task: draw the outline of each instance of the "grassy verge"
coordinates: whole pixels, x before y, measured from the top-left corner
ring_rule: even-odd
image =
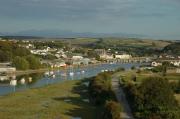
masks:
[[[48,86],[46,87],[34,89],[26,90],[28,91],[19,92],[12,94],[6,96],[0,97],[0,118],[3,119],[70,119],[73,117],[80,117],[83,119],[96,119],[98,113],[98,109],[87,102],[86,102],[82,99],[88,99],[88,93],[86,92],[87,88],[84,84],[85,80],[77,81],[73,80],[75,81],[66,81],[62,83]]]

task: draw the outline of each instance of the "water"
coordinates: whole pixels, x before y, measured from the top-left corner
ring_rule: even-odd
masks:
[[[123,68],[128,69],[134,66],[138,67],[140,64],[131,63],[123,64],[117,63],[119,64],[102,64],[102,65],[86,67],[82,68],[68,69],[65,71],[55,71],[53,72],[55,76],[56,77],[49,77],[44,75],[44,73],[36,73],[27,75],[23,75],[18,77],[16,77],[17,81],[17,85],[14,87],[15,86],[10,86],[9,81],[1,82],[0,85],[0,95],[4,95],[18,91],[22,91],[30,88],[34,88],[41,87],[52,84],[62,82],[66,80],[76,80],[91,77],[96,75],[102,71],[103,70],[114,70],[120,67],[125,67]],[[20,79],[24,78],[25,79],[25,83]],[[74,72],[74,74],[72,75],[69,74],[72,72]],[[32,80],[28,78],[31,77],[32,79]],[[65,75],[66,73],[66,77]]]

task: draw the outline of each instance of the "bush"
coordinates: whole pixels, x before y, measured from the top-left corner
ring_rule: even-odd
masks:
[[[107,101],[105,106],[105,110],[103,114],[103,119],[121,119],[120,116],[121,116],[120,113],[122,109],[121,108],[120,104],[114,101]]]
[[[91,102],[92,102],[96,105],[101,105],[105,104],[106,101],[111,99],[113,94],[112,90],[111,89],[111,73],[109,72],[106,72],[98,74],[95,78],[94,76],[90,82],[89,89],[90,98]]]
[[[145,80],[144,80],[140,86],[134,86],[130,85],[126,87],[127,91],[127,95],[132,108],[138,118],[149,119],[179,119],[174,117],[178,116],[176,115],[177,109],[177,103],[175,99],[173,91],[168,81],[159,77],[150,77]]]

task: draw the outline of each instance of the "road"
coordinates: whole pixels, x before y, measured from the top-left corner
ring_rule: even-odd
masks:
[[[133,114],[132,116],[131,110],[125,96],[125,94],[121,87],[120,88],[119,82],[118,75],[114,75],[112,79],[112,88],[114,91],[118,101],[121,105],[123,109],[123,111],[121,113],[121,118],[124,119],[134,119]]]

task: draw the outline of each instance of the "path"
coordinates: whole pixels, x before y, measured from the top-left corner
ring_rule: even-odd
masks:
[[[120,88],[118,77],[117,75],[114,75],[112,79],[112,87],[114,91],[117,98],[118,102],[120,102],[120,104],[121,104],[123,108],[123,112],[121,112],[121,118],[124,119],[134,119],[134,117],[132,115],[131,110],[125,96],[125,94],[121,87]]]

